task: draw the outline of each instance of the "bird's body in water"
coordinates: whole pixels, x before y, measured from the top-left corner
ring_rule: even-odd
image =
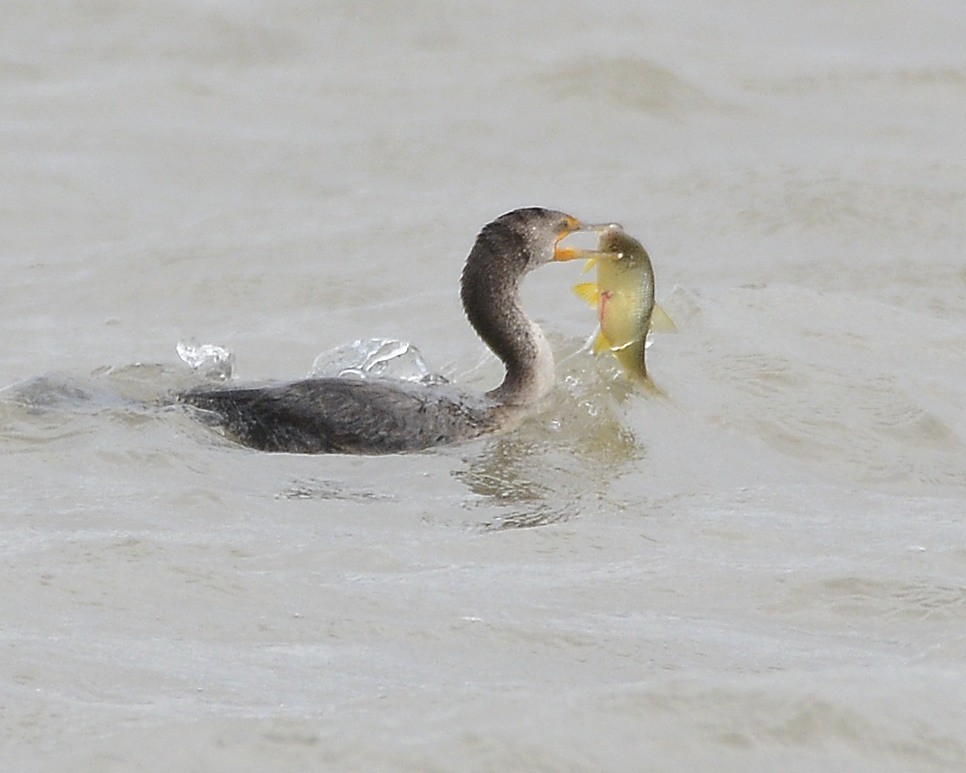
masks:
[[[564,212],[530,207],[507,213],[482,228],[466,261],[461,280],[461,300],[469,323],[507,368],[504,380],[498,387],[482,395],[467,395],[447,386],[417,384],[384,379],[318,378],[266,386],[242,388],[197,388],[179,395],[181,401],[204,411],[209,419],[222,427],[231,438],[256,449],[279,452],[379,454],[418,450],[469,439],[513,425],[554,386],[554,364],[550,347],[540,328],[522,310],[518,283],[530,271],[555,259],[573,259],[573,251],[556,248],[560,240],[576,230],[601,230],[596,226],[585,226]]]

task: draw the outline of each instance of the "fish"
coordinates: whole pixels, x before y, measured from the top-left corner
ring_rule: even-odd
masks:
[[[584,271],[597,267],[597,281],[576,284],[573,289],[576,294],[598,310],[599,330],[593,342],[593,353],[611,352],[629,377],[652,387],[647,371],[645,354],[648,330],[675,331],[676,327],[670,317],[655,302],[655,285],[653,268],[649,255],[641,243],[615,224],[601,233],[596,252],[587,252],[588,258]]]

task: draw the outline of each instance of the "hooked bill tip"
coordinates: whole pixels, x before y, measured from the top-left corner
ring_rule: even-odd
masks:
[[[601,223],[589,224],[581,223],[578,230],[602,233],[613,230],[623,231],[623,227],[621,224],[613,222]]]

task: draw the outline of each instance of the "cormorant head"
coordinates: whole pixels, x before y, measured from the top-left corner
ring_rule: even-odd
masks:
[[[613,225],[584,224],[575,217],[560,211],[537,207],[528,207],[507,212],[484,227],[480,237],[493,237],[504,245],[504,253],[511,243],[515,242],[517,256],[524,265],[517,265],[524,273],[553,260],[570,260],[574,258],[573,250],[558,246],[564,238],[577,231],[601,231]]]

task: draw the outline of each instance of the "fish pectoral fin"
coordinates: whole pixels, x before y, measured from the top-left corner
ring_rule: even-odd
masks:
[[[598,259],[595,257],[586,260],[581,270],[581,273],[586,273],[588,272],[597,265]]]
[[[650,320],[649,330],[656,332],[669,333],[677,332],[677,327],[669,315],[658,304],[654,304]]]
[[[602,331],[599,331],[594,341],[592,350],[595,355],[597,355],[605,351],[610,351],[612,346],[609,340]]]
[[[576,295],[588,303],[591,307],[596,307],[600,296],[598,287],[596,283],[587,282],[574,285],[572,289]]]

